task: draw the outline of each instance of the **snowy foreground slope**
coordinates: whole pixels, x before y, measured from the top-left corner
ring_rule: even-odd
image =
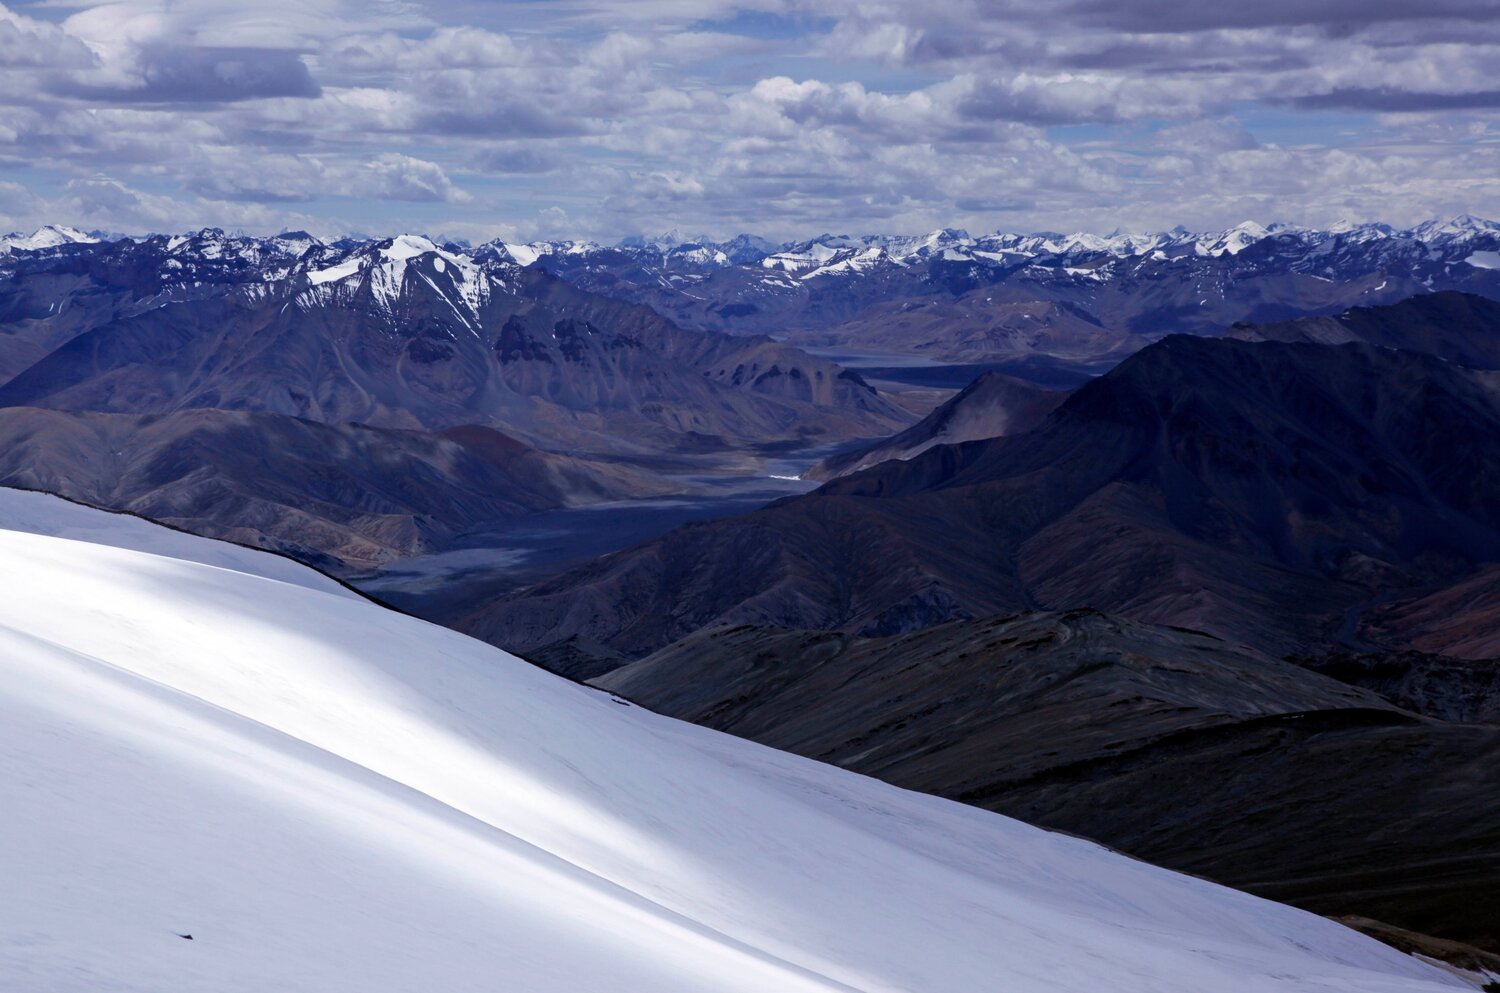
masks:
[[[929,798],[658,716],[563,681],[464,636],[378,608],[283,560],[169,532],[29,493],[0,490],[0,990],[40,993],[107,991],[642,993],[885,991],[1144,993],[1259,991],[1436,991],[1457,980],[1330,922],[949,802]]]

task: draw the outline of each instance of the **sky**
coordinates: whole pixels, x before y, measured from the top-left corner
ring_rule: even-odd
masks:
[[[57,223],[126,234],[217,227],[259,233],[301,228],[322,236],[414,232],[462,239],[615,238],[640,233],[722,238],[744,231],[779,240],[833,233],[917,233],[940,227],[1016,231],[1216,229],[1247,220],[1318,225],[1375,220],[1401,225],[1463,213],[1500,218],[1500,0],[560,0],[0,0],[0,232]]]

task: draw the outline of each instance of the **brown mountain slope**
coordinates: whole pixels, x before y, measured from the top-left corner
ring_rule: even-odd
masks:
[[[1362,618],[1358,630],[1359,638],[1374,646],[1434,653],[1470,659],[1492,659],[1500,656],[1500,566],[1490,566],[1453,584],[1396,598],[1376,605]]]
[[[375,566],[398,557],[436,550],[461,529],[542,510],[665,492],[664,485],[629,469],[539,451],[487,428],[463,427],[437,434],[318,423],[275,414],[192,409],[160,416],[0,408],[0,484],[46,490],[102,508],[131,511],[197,533],[281,551],[340,573]]]
[[[880,639],[749,626],[705,630],[591,682],[656,710],[887,780],[1089,837],[1147,859],[1325,913],[1358,914],[1494,949],[1500,942],[1500,726],[1443,722],[1398,709],[1377,694],[1203,634],[1077,611],[947,623],[918,633]]]

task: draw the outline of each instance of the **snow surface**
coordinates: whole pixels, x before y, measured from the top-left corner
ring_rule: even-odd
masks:
[[[407,234],[393,238],[390,245],[380,249],[381,254],[391,260],[403,261],[427,253],[440,251],[435,244],[422,236]]]
[[[1299,991],[1406,993],[1461,988],[1452,977],[1326,920],[1118,856],[1102,848],[663,718],[547,674],[481,643],[327,588],[313,572],[288,582],[285,562],[35,496],[0,490],[0,857],[0,989],[68,993],[85,991],[563,993],[975,993],[1148,993]]]
[[[542,253],[529,245],[501,243],[501,246],[517,264],[523,267],[530,266]]]
[[[1500,252],[1490,251],[1480,251],[1470,255],[1464,260],[1470,265],[1478,268],[1491,269],[1500,269]]]
[[[99,239],[75,228],[59,225],[45,225],[26,237],[17,233],[0,236],[0,256],[11,250],[33,251],[57,247],[68,244],[88,244],[97,243]]]
[[[1206,237],[1198,239],[1195,245],[1195,251],[1198,255],[1217,256],[1225,254],[1234,255],[1255,243],[1269,236],[1270,232],[1267,228],[1253,221],[1246,221],[1212,239]]]
[[[836,257],[841,260],[817,268],[798,277],[805,280],[831,275],[842,275],[861,274],[883,263],[891,263],[904,267],[908,264],[894,259],[881,247],[871,247],[863,250],[840,253]]]
[[[298,586],[317,591],[357,599],[363,598],[331,578],[283,556],[247,548],[229,542],[208,540],[169,528],[132,515],[111,513],[74,503],[50,494],[0,487],[0,531],[15,531],[142,552]]]
[[[336,282],[361,271],[364,260],[358,257],[348,259],[331,267],[309,272],[308,277],[312,284],[319,285],[330,282]]]

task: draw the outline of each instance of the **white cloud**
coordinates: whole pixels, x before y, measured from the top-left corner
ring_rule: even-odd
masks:
[[[57,208],[70,223],[115,227],[231,223],[391,229],[429,223],[533,232],[563,211],[570,232],[604,237],[672,225],[726,234],[742,228],[782,237],[831,228],[1145,226],[1260,218],[1310,221],[1331,210],[1365,216],[1457,209],[1500,214],[1500,173],[1493,152],[1500,123],[1500,10],[1481,0],[1291,2],[1194,6],[1155,0],[1109,5],[1083,0],[1040,6],[1016,0],[560,0],[534,5],[279,0],[58,0],[25,8],[0,6],[0,179],[32,193],[12,217]],[[1307,123],[1330,111],[1354,120],[1352,135]],[[464,203],[459,221],[442,211]]]
[[[461,203],[471,199],[470,195],[453,184],[440,166],[432,162],[396,153],[386,153],[367,163],[355,177],[355,193],[380,199]]]

